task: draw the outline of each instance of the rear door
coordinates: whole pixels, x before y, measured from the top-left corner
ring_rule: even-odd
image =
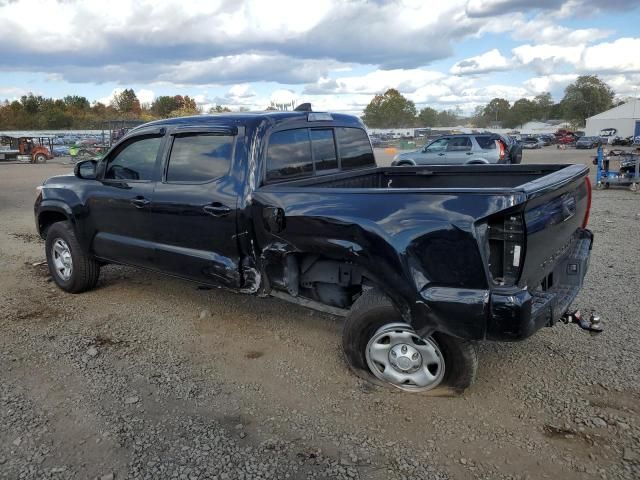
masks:
[[[235,127],[231,129],[221,128],[201,129],[179,129],[169,132],[167,153],[161,181],[157,183],[152,204],[153,229],[156,246],[156,261],[159,268],[169,273],[205,283],[237,288],[241,286],[239,250],[236,235],[237,200],[238,196],[237,180],[232,174],[232,165],[238,132]]]
[[[464,164],[474,159],[473,145],[470,136],[456,136],[450,138],[447,144],[446,155],[446,164]]]
[[[163,142],[163,132],[158,131],[142,133],[128,139],[113,150],[104,161],[103,172],[100,179],[100,185],[91,188],[86,201],[89,208],[88,223],[94,232],[87,232],[93,235],[92,249],[97,256],[117,262],[146,267],[153,267],[155,259],[153,241],[153,233],[150,214],[150,208],[156,181],[159,175],[159,166]]]

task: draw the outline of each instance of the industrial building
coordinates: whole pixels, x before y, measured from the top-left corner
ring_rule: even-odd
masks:
[[[598,136],[603,129],[617,129],[616,136],[624,138],[631,136],[640,137],[640,99],[635,99],[621,105],[588,118],[586,121],[586,130],[585,134],[588,136]]]

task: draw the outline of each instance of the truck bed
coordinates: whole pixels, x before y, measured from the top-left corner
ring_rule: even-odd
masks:
[[[502,338],[519,339],[530,335],[543,325],[557,320],[578,292],[587,267],[580,252],[591,247],[591,235],[585,229],[590,203],[590,186],[587,167],[582,165],[479,165],[459,166],[383,167],[263,185],[254,192],[255,218],[260,219],[256,229],[258,244],[263,252],[318,252],[330,258],[351,258],[366,268],[368,279],[389,285],[389,293],[400,305],[403,298],[416,298],[415,303],[406,306],[414,318],[423,318],[426,326],[436,324],[442,331],[465,338],[497,338],[496,332],[501,332]],[[461,302],[469,307],[452,320],[450,314],[438,316],[439,309],[446,310]],[[513,322],[514,307],[509,302],[517,302],[523,322]],[[486,324],[487,311],[492,311],[492,323]]]
[[[578,165],[471,165],[461,166],[450,166],[388,167],[382,167],[289,181],[281,182],[266,186],[267,189],[293,187],[344,189],[355,191],[366,189],[384,190],[395,189],[419,189],[456,191],[481,190],[486,193],[488,188],[495,191],[515,190],[529,192],[540,189],[543,185],[550,188],[574,178],[576,174],[584,171],[585,167]],[[544,181],[538,181],[544,177]]]

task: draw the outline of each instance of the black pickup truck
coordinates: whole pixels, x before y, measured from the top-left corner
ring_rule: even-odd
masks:
[[[59,287],[74,294],[95,287],[101,266],[112,263],[132,265],[257,296],[269,295],[345,317],[343,345],[348,363],[356,373],[372,382],[414,392],[432,390],[461,391],[474,381],[477,364],[475,340],[519,341],[566,316],[586,273],[593,237],[586,226],[592,197],[587,167],[575,165],[490,165],[406,167],[377,167],[368,136],[360,120],[352,116],[308,111],[227,114],[160,120],[134,129],[99,161],[82,161],[75,166],[74,174],[50,178],[40,187],[35,206],[36,227],[46,240],[46,254],[51,275]]]

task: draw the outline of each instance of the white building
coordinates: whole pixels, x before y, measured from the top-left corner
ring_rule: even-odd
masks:
[[[587,118],[585,133],[588,136],[599,136],[601,129],[617,129],[616,135],[623,138],[631,136],[640,136],[640,99],[635,99],[631,101],[591,117]]]

